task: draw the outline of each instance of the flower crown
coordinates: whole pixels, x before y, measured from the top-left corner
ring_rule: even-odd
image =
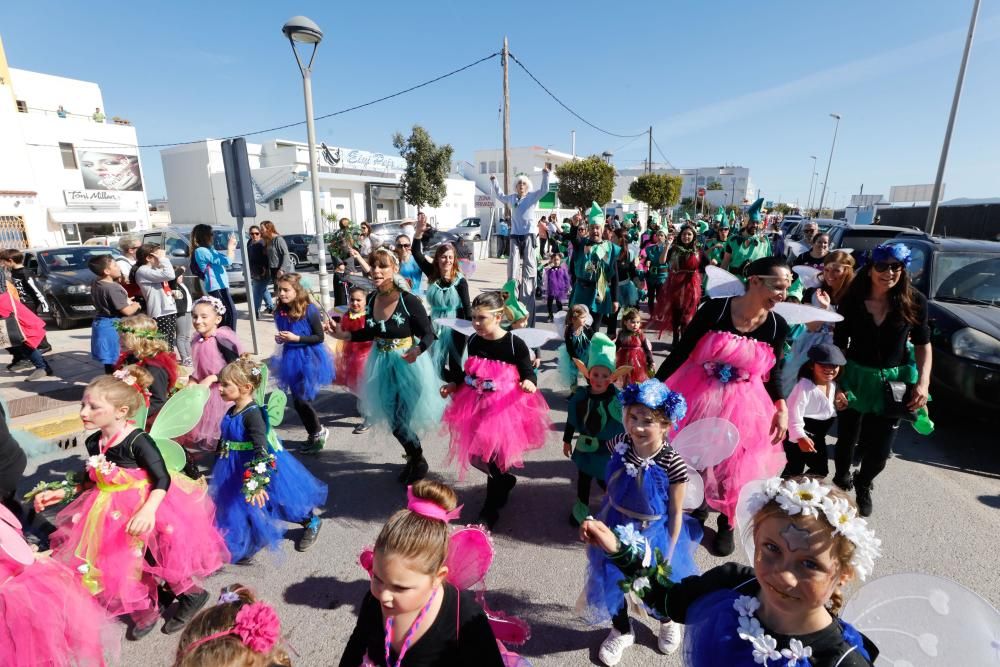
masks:
[[[227,309],[222,300],[216,297],[206,295],[201,297],[195,301],[195,305],[202,303],[207,303],[213,308],[218,315],[226,315]]]
[[[900,243],[878,244],[872,251],[872,262],[885,262],[895,260],[901,262],[905,268],[908,268],[912,260],[912,253],[907,245]]]
[[[866,520],[858,516],[856,511],[845,498],[833,498],[829,496],[830,488],[811,478],[801,482],[794,479],[781,480],[780,476],[764,480],[762,488],[749,496],[746,507],[751,517],[755,515],[769,503],[774,501],[790,516],[796,515],[822,517],[830,524],[836,534],[843,536],[856,547],[849,563],[862,581],[872,572],[875,558],[881,557],[881,540],[875,537],[874,531],[869,528]]]
[[[264,602],[253,602],[240,608],[236,615],[234,627],[207,636],[194,641],[185,648],[182,655],[186,655],[205,643],[228,636],[237,636],[245,646],[255,653],[262,654],[270,652],[278,642],[281,630],[279,617],[272,607]],[[225,590],[220,597],[218,604],[238,603],[240,599],[237,593]]]
[[[129,372],[125,367],[121,369],[117,370],[111,375],[116,379],[135,389],[143,398],[147,407],[149,406],[150,392],[140,384],[135,376]]]
[[[120,321],[115,321],[113,325],[117,332],[121,334],[132,335],[138,338],[148,340],[160,340],[164,338],[158,330],[144,329],[139,329],[125,325]]]
[[[654,379],[649,379],[639,384],[628,384],[621,393],[619,400],[624,408],[634,404],[640,404],[652,410],[664,413],[675,426],[686,415],[687,407],[686,401],[682,395],[669,389],[664,383]]]

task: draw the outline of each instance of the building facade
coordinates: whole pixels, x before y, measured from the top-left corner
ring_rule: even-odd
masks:
[[[8,67],[0,44],[0,246],[24,248],[81,244],[92,236],[116,236],[131,230],[144,230],[150,225],[135,128],[125,119],[107,118],[99,84]]]
[[[323,214],[355,221],[383,222],[415,217],[417,210],[403,201],[400,178],[406,162],[398,156],[322,144],[318,151],[318,170],[320,185],[320,207]],[[272,220],[281,234],[316,233],[309,169],[308,147],[306,143],[283,140],[271,140],[258,144],[246,144],[257,206],[257,220]],[[236,222],[229,214],[227,188],[220,141],[208,139],[197,143],[167,148],[160,152],[172,224],[192,224],[231,225]],[[451,228],[474,211],[474,183],[456,175],[446,180],[447,194],[440,207],[423,207],[431,222],[443,230]],[[333,231],[336,224],[324,219],[325,231]]]
[[[756,191],[750,177],[750,170],[744,167],[732,166],[683,169],[670,168],[653,163],[653,173],[680,176],[683,180],[681,191],[681,199],[694,198],[700,188],[705,188],[706,205],[714,207],[733,204],[738,205],[749,203],[756,198]],[[618,170],[613,197],[616,202],[632,203],[632,199],[628,194],[628,189],[631,183],[646,172],[643,168]],[[708,189],[711,183],[717,183],[722,187],[718,189]]]

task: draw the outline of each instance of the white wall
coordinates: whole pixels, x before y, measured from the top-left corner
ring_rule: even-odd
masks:
[[[164,178],[173,224],[220,224],[212,174],[222,172],[222,156],[217,142],[205,142],[163,149],[160,153]],[[222,209],[229,216],[224,177],[220,193],[223,198]]]

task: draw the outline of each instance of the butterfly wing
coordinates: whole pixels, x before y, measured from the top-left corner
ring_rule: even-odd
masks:
[[[727,420],[718,418],[704,418],[686,425],[671,442],[672,446],[689,465],[696,470],[702,470],[720,463],[731,456],[739,442],[739,432],[735,425]]]
[[[809,266],[801,265],[793,268],[793,270],[798,276],[803,287],[807,289],[820,287],[818,277],[822,270]]]
[[[458,262],[460,271],[466,279],[474,275],[477,267],[475,261],[468,259],[459,259]]]
[[[468,320],[457,318],[435,318],[434,323],[438,325],[450,328],[457,332],[467,336],[470,336],[475,333],[472,323]]]
[[[494,550],[488,532],[480,526],[470,526],[454,530],[449,540],[448,553],[446,557],[446,564],[449,569],[447,578],[450,583],[460,590],[466,590],[483,581],[492,563],[494,556]]]
[[[820,309],[810,305],[785,302],[781,302],[774,307],[774,312],[782,316],[789,325],[802,324],[813,322],[826,322],[835,323],[844,320],[843,316],[831,310]]]
[[[511,332],[525,343],[529,349],[534,349],[539,348],[549,341],[562,338],[559,334],[551,330],[534,328],[523,328],[519,329],[512,329]]]
[[[710,265],[706,267],[707,283],[707,292],[710,298],[720,298],[742,296],[745,292],[745,286],[738,277],[723,269],[717,266]]]
[[[191,385],[177,392],[165,403],[156,417],[148,433],[159,449],[169,470],[176,472],[182,470],[186,461],[185,451],[174,440],[191,431],[199,421],[209,398],[209,388],[199,385]]]

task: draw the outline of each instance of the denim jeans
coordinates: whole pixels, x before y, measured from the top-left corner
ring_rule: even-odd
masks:
[[[259,314],[262,301],[268,308],[273,309],[274,305],[271,293],[269,289],[272,283],[269,277],[261,279],[252,279],[252,295],[254,312]]]

